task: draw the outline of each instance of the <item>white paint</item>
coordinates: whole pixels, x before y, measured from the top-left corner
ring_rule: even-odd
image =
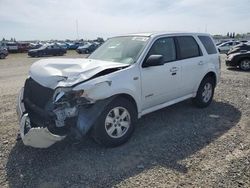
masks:
[[[25,134],[24,135],[25,129],[25,125],[28,121],[30,123],[29,121],[28,114],[24,114],[21,119],[20,124],[20,132],[22,140],[25,145],[34,147],[39,148],[46,148],[52,145],[56,142],[63,140],[66,136],[61,136],[52,134],[47,128],[48,127],[42,128],[44,127],[36,127],[32,128]]]
[[[129,66],[126,64],[104,61],[88,59],[53,59],[41,60],[31,66],[30,75],[35,81],[46,87],[57,88],[54,93],[61,92],[64,88],[66,93],[69,88],[64,87],[71,87],[73,91],[84,90],[84,97],[92,99],[94,101],[107,98],[119,94],[125,94],[129,95],[135,100],[138,111],[138,118],[146,114],[168,106],[195,96],[201,81],[208,72],[214,72],[216,76],[216,80],[218,83],[220,74],[219,58],[219,54],[208,55],[205,49],[199,40],[197,36],[207,34],[181,33],[155,33],[150,35],[149,41],[138,58],[137,62]],[[162,37],[175,36],[184,36],[193,36],[199,45],[203,55],[199,57],[191,58],[183,60],[179,60],[167,63],[161,66],[142,68],[142,64],[146,56],[154,41]],[[53,143],[64,138],[56,137],[47,130],[40,128],[38,129],[31,129],[31,133],[28,132],[28,138],[32,140],[26,145],[31,145],[35,147],[39,146],[48,146]],[[106,69],[124,67],[124,68],[106,75],[102,76],[83,82],[98,73]],[[44,145],[43,139],[48,139]],[[173,75],[173,69],[176,74]],[[79,84],[73,87],[77,82]]]

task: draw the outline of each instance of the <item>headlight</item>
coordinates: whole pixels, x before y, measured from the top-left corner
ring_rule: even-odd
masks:
[[[53,101],[54,103],[59,101],[64,98],[68,99],[69,100],[70,100],[81,97],[82,95],[83,97],[84,91],[84,90],[73,91],[72,88],[60,88],[56,89],[56,90],[53,97]]]
[[[234,55],[232,55],[232,54],[227,57],[227,58],[229,61],[233,59]]]
[[[58,102],[64,95],[72,90],[71,88],[57,88],[54,93],[53,98],[53,102]]]

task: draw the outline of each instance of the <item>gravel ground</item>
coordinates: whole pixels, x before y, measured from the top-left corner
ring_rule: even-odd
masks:
[[[67,139],[47,149],[36,149],[23,146],[21,142],[15,140],[18,132],[18,124],[15,111],[17,93],[27,76],[30,65],[38,59],[28,58],[26,54],[12,54],[4,60],[0,60],[0,171],[0,187],[37,187],[41,188],[56,187],[185,187],[250,187],[250,72],[242,72],[236,69],[227,69],[222,60],[222,79],[216,90],[214,102],[207,109],[198,109],[192,106],[190,100],[180,103],[145,116],[138,121],[138,125],[132,139],[125,145],[111,149],[106,149],[99,146],[89,138],[84,138],[80,143]],[[74,57],[83,57],[71,51],[63,58]]]

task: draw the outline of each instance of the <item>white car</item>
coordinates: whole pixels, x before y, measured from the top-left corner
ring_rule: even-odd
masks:
[[[19,94],[17,110],[20,123],[20,132],[24,144],[30,146],[41,148],[46,148],[70,135],[80,137],[88,133],[92,135],[97,142],[107,147],[112,147],[120,145],[126,142],[134,131],[136,120],[144,115],[179,102],[191,98],[198,107],[206,107],[211,103],[215,89],[220,77],[220,62],[218,52],[210,35],[197,33],[147,33],[143,34],[133,34],[115,37],[108,40],[86,59],[49,59],[39,60],[30,67],[30,74]]]
[[[240,42],[236,41],[228,41],[230,42],[225,42],[217,46],[219,52],[227,52],[236,45],[240,44]]]

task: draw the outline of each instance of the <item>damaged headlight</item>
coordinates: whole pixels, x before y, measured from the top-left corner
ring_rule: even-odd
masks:
[[[68,102],[79,98],[82,97],[84,97],[84,90],[79,90],[75,91],[71,89],[73,88],[57,88],[55,92],[53,97],[53,101],[54,103],[63,102],[65,99]]]
[[[70,88],[57,88],[54,93],[53,97],[53,101],[54,103],[58,102],[64,97],[66,93],[70,92],[72,89]]]

